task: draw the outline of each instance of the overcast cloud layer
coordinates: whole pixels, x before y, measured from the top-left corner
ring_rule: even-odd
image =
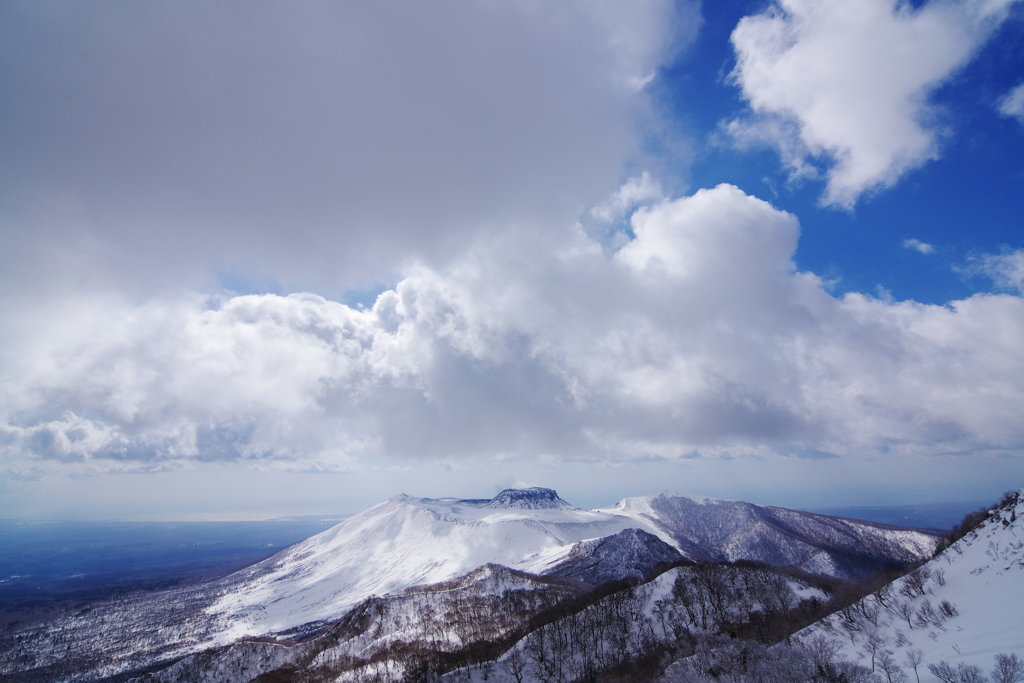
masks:
[[[1006,17],[1014,0],[931,1],[918,9],[897,0],[782,0],[760,14],[743,18],[731,36],[738,58],[734,76],[755,116],[730,122],[726,128],[740,144],[765,143],[775,145],[795,176],[826,176],[825,203],[850,208],[865,191],[893,185],[906,171],[938,157],[942,126],[938,114],[929,103],[930,93],[966,63]],[[1005,106],[1011,114],[1014,100],[1010,97]]]
[[[89,3],[9,2],[0,7],[0,195],[6,247],[0,254],[5,287],[111,287],[142,296],[168,288],[216,286],[222,274],[256,283],[342,291],[392,278],[403,258],[445,256],[478,230],[570,220],[619,185],[623,164],[644,159],[639,146],[649,108],[639,85],[694,36],[699,21],[694,8],[667,0],[576,2],[448,2],[156,3],[103,0]]]

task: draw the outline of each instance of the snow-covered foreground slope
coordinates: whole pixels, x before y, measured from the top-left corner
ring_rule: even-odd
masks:
[[[991,513],[979,528],[969,533],[926,564],[882,590],[810,627],[797,636],[805,641],[825,636],[839,649],[837,654],[880,671],[880,660],[887,655],[902,669],[912,669],[909,658],[912,651],[921,653],[918,672],[922,681],[938,680],[929,673],[927,666],[945,661],[955,666],[961,663],[978,666],[986,673],[992,668],[994,654],[1017,653],[1024,659],[1024,492],[1024,488]]]
[[[284,631],[307,623],[332,619],[368,596],[392,594],[412,586],[446,581],[489,563],[538,574],[568,573],[567,566],[579,567],[580,555],[599,545],[580,543],[608,537],[628,529],[639,529],[656,537],[686,558],[705,560],[756,560],[776,565],[794,565],[813,572],[856,577],[890,564],[903,565],[929,555],[936,539],[922,532],[738,502],[666,493],[624,500],[608,509],[577,510],[548,489],[506,490],[491,500],[419,499],[402,494],[231,577],[229,590],[209,609],[210,615],[224,624],[221,643],[246,635]]]

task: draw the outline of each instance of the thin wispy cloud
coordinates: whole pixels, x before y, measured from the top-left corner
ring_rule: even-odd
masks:
[[[1014,291],[1024,295],[1024,249],[1005,250],[1001,253],[980,255],[973,256],[963,270],[970,275],[980,275],[988,278],[999,288],[1003,290]]]
[[[935,247],[931,244],[924,242],[915,238],[911,238],[904,240],[903,245],[904,248],[916,251],[922,254],[927,255],[935,253]]]
[[[1008,117],[1016,118],[1024,126],[1024,84],[1023,82],[1004,96],[1000,101],[998,109],[1001,114]]]

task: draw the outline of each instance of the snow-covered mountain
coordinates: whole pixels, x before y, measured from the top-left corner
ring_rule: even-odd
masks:
[[[596,680],[660,681],[664,683],[835,683],[841,681],[905,683],[912,680],[972,683],[1001,657],[1008,669],[1023,666],[1019,620],[1024,544],[1016,540],[1016,527],[1024,509],[1024,490],[990,513],[985,524],[963,537],[941,556],[862,600],[851,603],[849,590],[861,595],[871,588],[758,564],[692,564],[663,571],[649,582],[590,591],[588,587],[624,569],[649,579],[651,567],[682,555],[655,535],[634,527],[610,536],[579,542],[548,576],[531,575],[497,565],[484,566],[454,580],[365,600],[309,638],[297,642],[280,638],[245,639],[189,656],[136,680],[140,683],[239,683],[274,680],[398,683],[407,680],[440,680],[445,683],[515,683],[549,681],[573,683]],[[791,637],[794,630],[831,612],[831,616]],[[953,596],[970,606],[958,611]],[[994,677],[995,681],[1020,681],[1020,677]]]
[[[597,586],[612,581],[627,579],[643,580],[652,576],[660,565],[669,565],[684,559],[680,552],[654,535],[640,529],[630,528],[610,536],[577,543],[565,557],[548,575],[571,578],[592,586]]]
[[[797,609],[808,599],[825,600],[825,593],[776,569],[744,566],[700,565],[671,568],[644,584],[619,586],[610,593],[591,592],[575,581],[526,574],[495,565],[487,565],[453,581],[410,589],[399,595],[367,599],[313,637],[299,642],[276,642],[272,639],[250,639],[188,656],[159,671],[131,680],[137,683],[246,683],[271,680],[348,683],[398,683],[402,681],[438,681],[430,672],[451,671],[440,680],[452,683],[532,683],[606,680],[594,675],[597,671],[632,662],[639,656],[649,660],[688,646],[692,633],[704,638],[728,627]],[[645,531],[622,532],[620,546],[644,539]],[[651,680],[632,669],[623,681]]]
[[[810,572],[846,578],[861,578],[887,566],[905,566],[930,554],[935,546],[935,533],[742,502],[664,492],[656,495],[626,499],[608,509],[648,523],[656,534],[678,549],[687,558],[706,561],[754,560],[775,566],[795,566]]]
[[[905,566],[932,553],[936,537],[926,532],[745,503],[669,493],[626,499],[609,508],[584,510],[573,507],[549,489],[504,490],[492,499],[430,499],[399,495],[231,577],[228,589],[207,612],[222,625],[225,642],[249,635],[283,631],[304,624],[332,619],[369,596],[393,594],[412,586],[447,581],[490,563],[536,574],[573,576],[590,584],[647,573],[657,563],[682,558],[718,561],[752,560],[847,578],[866,575],[885,566]],[[644,533],[617,537],[630,528]]]
[[[1019,653],[1024,660],[1024,488],[990,511],[985,521],[924,565],[872,595],[806,629],[797,636],[804,641],[830,642],[838,655],[880,672],[883,664],[913,670],[912,659],[916,659],[921,680],[934,681],[926,667],[945,661],[952,666],[976,666],[986,673],[992,666],[994,654]]]
[[[113,597],[46,622],[0,631],[0,678],[29,683],[111,680],[120,683],[135,675],[142,681],[248,681],[244,674],[310,667],[358,672],[363,659],[381,658],[381,666],[442,666],[441,655],[483,661],[499,656],[515,639],[596,599],[601,600],[602,628],[614,630],[622,615],[639,624],[656,618],[661,626],[638,626],[637,638],[667,637],[666,615],[689,613],[697,596],[721,614],[759,614],[766,595],[786,595],[784,575],[804,580],[800,571],[774,572],[747,566],[698,565],[672,574],[687,579],[672,586],[672,608],[664,595],[657,616],[611,581],[626,579],[646,581],[685,559],[714,562],[748,560],[843,578],[857,578],[887,566],[906,567],[931,555],[937,539],[934,533],[731,501],[667,493],[628,499],[606,509],[578,510],[549,489],[505,490],[491,499],[428,499],[399,495],[248,568],[213,582]],[[619,643],[617,652],[630,653],[635,646]],[[737,584],[732,593],[710,588]]]
[[[291,671],[292,676],[269,679],[310,681],[341,680],[417,680],[412,671],[424,654],[455,652],[471,644],[500,642],[518,631],[535,615],[588,592],[584,586],[570,580],[535,576],[496,565],[485,565],[463,576],[440,584],[415,587],[394,596],[369,598],[338,618],[312,638],[283,643],[270,639],[244,640],[187,656],[156,672],[130,679],[138,683],[244,683],[275,670]],[[374,662],[379,677],[375,678],[351,671],[366,662]]]

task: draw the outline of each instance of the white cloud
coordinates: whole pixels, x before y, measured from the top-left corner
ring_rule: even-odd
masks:
[[[645,170],[641,175],[629,179],[607,200],[598,204],[590,210],[591,215],[601,221],[610,222],[622,219],[631,210],[638,206],[650,203],[663,197],[661,185]]]
[[[931,244],[924,242],[915,238],[905,239],[903,243],[904,248],[914,250],[922,254],[928,255],[935,252],[935,247]]]
[[[607,460],[776,454],[860,458],[985,450],[1019,452],[1024,445],[1024,298],[1005,294],[981,294],[943,306],[881,300],[854,293],[835,299],[813,274],[796,272],[792,260],[798,234],[797,219],[729,185],[640,209],[632,218],[635,239],[611,256],[577,228],[538,235],[509,230],[480,239],[445,267],[411,266],[397,287],[383,293],[371,309],[357,310],[312,294],[162,299],[142,303],[84,296],[58,311],[3,319],[0,450],[9,474],[56,468],[152,469],[201,460],[243,460],[258,467],[333,471],[371,466],[382,455],[442,459],[537,456]]]
[[[998,109],[1001,114],[1008,117],[1016,118],[1024,126],[1024,83],[1015,87],[1000,100]]]
[[[851,208],[862,193],[894,184],[905,172],[937,157],[941,129],[928,99],[933,90],[972,58],[973,54],[1005,17],[1012,0],[934,0],[917,9],[896,0],[783,0],[761,13],[742,19],[731,36],[738,60],[733,76],[753,111],[753,118],[732,120],[726,127],[741,145],[758,141],[776,146],[795,175],[827,175],[823,202]]]
[[[1000,254],[989,254],[973,257],[965,270],[968,274],[983,275],[991,279],[997,287],[1007,290],[1015,290],[1024,295],[1024,249],[1008,250]]]

